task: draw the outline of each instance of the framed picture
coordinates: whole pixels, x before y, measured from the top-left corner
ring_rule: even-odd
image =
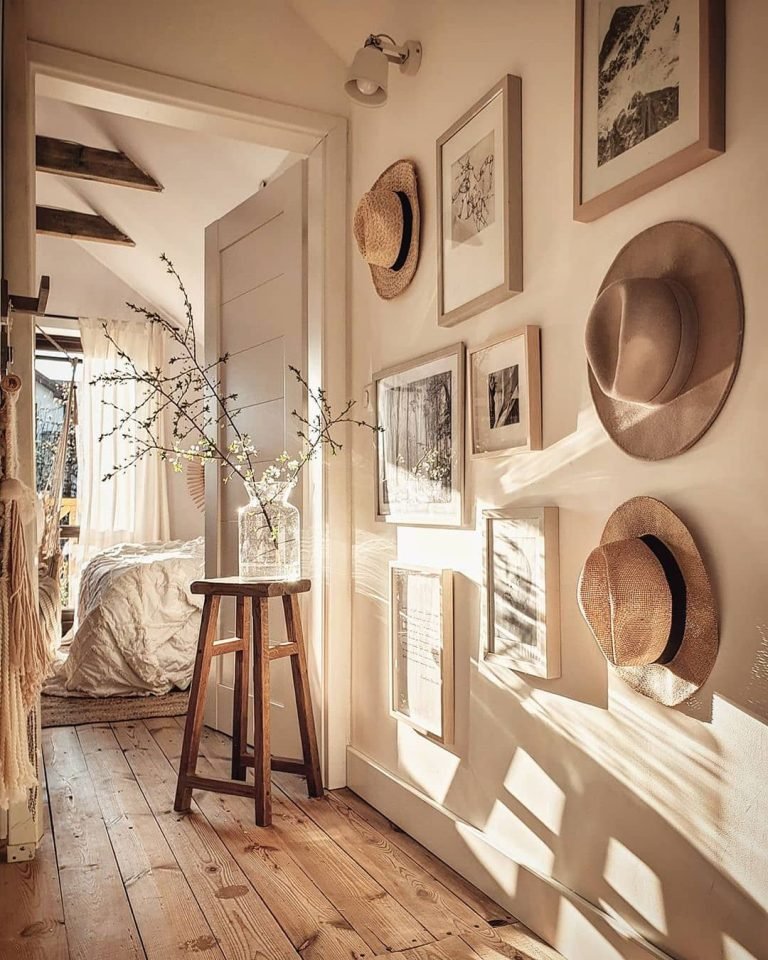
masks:
[[[504,338],[469,350],[468,355],[469,376],[469,396],[471,419],[471,456],[475,459],[542,449],[540,327],[525,325]]]
[[[522,241],[522,160],[521,79],[508,74],[437,140],[438,278],[438,323],[450,327],[523,290]]]
[[[559,544],[558,539],[558,510],[555,506],[534,508],[485,511],[487,618],[487,638],[485,659],[524,673],[550,679],[560,676]]]
[[[376,490],[377,519],[392,523],[460,526],[464,524],[465,349],[462,343],[381,372],[374,375],[375,421],[382,429],[377,438]]]
[[[453,570],[415,566],[395,562],[390,564],[391,714],[438,742],[449,744],[454,740],[454,660],[453,637]]]
[[[647,0],[628,5],[622,0],[576,0],[575,162],[574,167],[574,219],[592,221],[717,156],[725,150],[725,0]]]

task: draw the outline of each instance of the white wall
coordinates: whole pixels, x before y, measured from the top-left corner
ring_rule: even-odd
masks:
[[[768,353],[765,172],[768,165],[768,71],[765,65],[768,7],[763,0],[739,0],[728,5],[728,150],[726,155],[588,226],[572,222],[573,0],[423,0],[419,3],[382,1],[366,5],[370,28],[423,41],[422,72],[412,80],[390,72],[390,102],[380,110],[353,109],[353,204],[386,165],[401,156],[416,160],[422,180],[422,261],[411,288],[392,303],[377,299],[365,264],[354,253],[352,305],[353,395],[359,395],[374,371],[463,339],[470,346],[529,322],[543,327],[544,452],[470,465],[467,492],[477,508],[515,504],[556,504],[561,520],[562,679],[546,683],[479,663],[483,544],[479,531],[394,528],[374,523],[371,439],[360,431],[354,441],[355,578],[353,672],[353,748],[472,825],[524,867],[503,873],[467,842],[458,865],[506,891],[507,903],[575,960],[624,954],[617,938],[598,949],[584,919],[532,872],[555,878],[588,900],[620,915],[650,940],[685,960],[768,958],[768,798],[764,787],[768,747],[768,626],[765,484],[768,456],[764,359]],[[585,319],[603,275],[622,244],[645,227],[675,217],[711,227],[731,249],[741,273],[747,307],[744,359],[731,396],[713,428],[690,453],[655,465],[632,460],[611,444],[594,416],[587,386],[583,342]],[[639,493],[661,498],[689,523],[709,564],[722,614],[721,649],[712,677],[694,701],[675,711],[632,693],[611,675],[576,607],[578,571],[612,509]],[[525,293],[450,330],[436,326],[435,139],[507,71],[523,77],[524,129]],[[387,562],[393,558],[456,568],[456,747],[444,749],[388,717],[387,705]],[[396,785],[386,794],[401,813],[413,806],[407,791]],[[444,849],[428,827],[419,837]]]

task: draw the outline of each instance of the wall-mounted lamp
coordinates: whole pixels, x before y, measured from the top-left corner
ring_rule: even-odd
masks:
[[[349,96],[358,103],[369,106],[380,106],[387,101],[388,63],[398,64],[402,73],[411,76],[417,73],[421,64],[422,49],[420,41],[408,41],[400,47],[388,34],[368,35],[362,48],[358,50],[348,71],[345,88]]]

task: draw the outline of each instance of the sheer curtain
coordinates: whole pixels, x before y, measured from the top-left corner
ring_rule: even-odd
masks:
[[[124,542],[143,543],[169,539],[169,514],[166,466],[156,454],[146,458],[128,470],[117,473],[109,480],[102,479],[131,454],[130,442],[116,434],[100,441],[100,437],[111,430],[119,416],[109,403],[131,410],[137,401],[137,386],[132,383],[101,383],[90,385],[94,378],[117,368],[119,363],[116,346],[105,337],[104,323],[118,347],[130,357],[139,369],[151,370],[165,365],[163,334],[156,325],[139,321],[80,319],[80,328],[83,351],[83,377],[78,399],[78,488],[80,535],[79,564],[84,564],[99,550]]]

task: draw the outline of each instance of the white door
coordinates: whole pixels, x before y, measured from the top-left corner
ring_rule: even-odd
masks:
[[[302,160],[206,229],[205,295],[205,341],[207,362],[226,354],[229,358],[223,368],[224,394],[237,393],[239,431],[250,436],[258,451],[257,474],[284,451],[298,451],[297,425],[291,411],[304,409],[303,393],[287,365],[292,365],[307,373],[307,163]],[[206,481],[206,576],[230,576],[238,573],[237,510],[247,499],[240,481],[224,484],[220,475],[214,479],[213,467]],[[284,756],[301,756],[290,667],[288,658],[272,663],[272,752]],[[233,672],[234,654],[216,658],[206,709],[206,723],[226,733],[232,733]],[[271,601],[270,622],[273,643],[285,639],[281,601]],[[222,603],[221,636],[234,635],[234,603]],[[303,491],[299,484],[292,499],[301,507]],[[251,688],[249,708],[254,707]]]

